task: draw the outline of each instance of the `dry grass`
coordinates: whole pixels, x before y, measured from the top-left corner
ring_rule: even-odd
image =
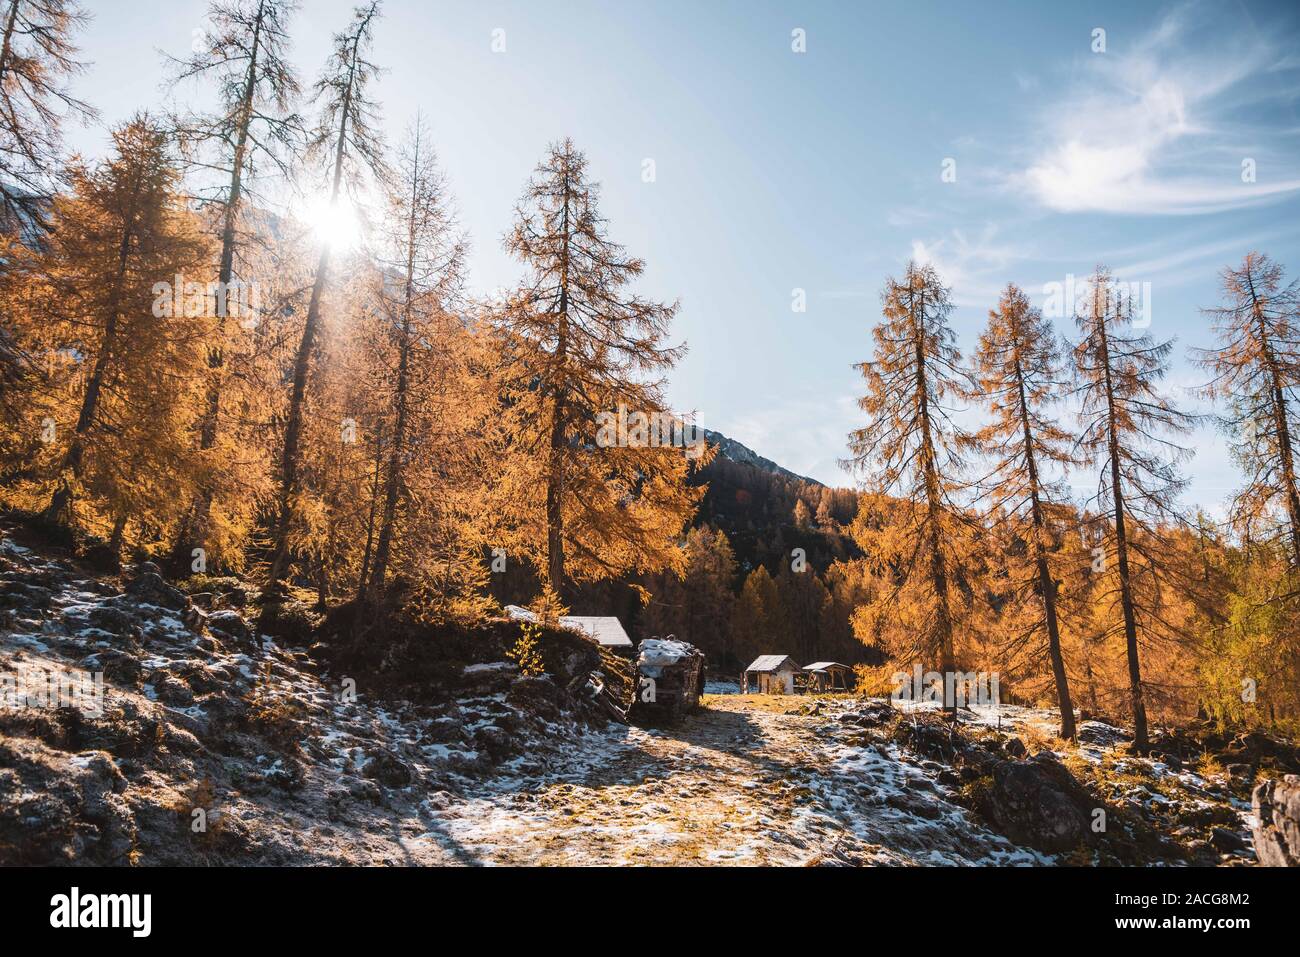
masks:
[[[1041,750],[1047,750],[1055,752],[1072,752],[1078,749],[1074,742],[1069,741],[1030,723],[1022,723],[1012,732],[1020,737],[1031,754]]]
[[[738,695],[706,695],[701,695],[701,705],[707,708],[711,707],[720,710],[742,710],[761,711],[778,714],[792,714],[797,712],[811,699],[807,696],[799,695],[774,695],[760,694]]]

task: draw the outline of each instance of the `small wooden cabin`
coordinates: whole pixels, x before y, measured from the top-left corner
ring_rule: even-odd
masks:
[[[852,691],[855,676],[852,667],[837,662],[824,661],[814,663],[804,667],[803,671],[806,677],[805,688],[811,692]]]
[[[793,659],[786,655],[759,655],[744,672],[743,693],[778,694],[793,694],[795,690],[795,676],[800,673],[800,667]]]

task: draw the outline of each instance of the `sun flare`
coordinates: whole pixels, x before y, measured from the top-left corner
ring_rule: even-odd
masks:
[[[298,213],[299,218],[309,227],[317,240],[337,251],[344,251],[356,248],[362,240],[362,223],[354,204],[344,196],[332,203],[327,195],[322,194],[307,201]]]

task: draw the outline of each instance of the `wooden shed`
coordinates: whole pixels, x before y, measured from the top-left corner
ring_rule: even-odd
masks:
[[[852,667],[836,662],[823,660],[804,667],[807,690],[814,692],[847,691],[852,689],[855,677]]]
[[[795,676],[800,673],[800,667],[793,659],[786,655],[759,655],[744,672],[743,693],[753,693],[752,689],[761,694],[793,694],[795,690]]]

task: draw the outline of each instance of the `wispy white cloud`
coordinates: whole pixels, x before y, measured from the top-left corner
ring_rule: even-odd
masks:
[[[1049,209],[1065,212],[1094,211],[1114,213],[1183,214],[1221,211],[1266,203],[1300,191],[1300,179],[1284,151],[1271,149],[1269,135],[1244,121],[1251,107],[1277,97],[1295,97],[1295,78],[1283,55],[1266,37],[1223,35],[1220,20],[1212,45],[1196,44],[1192,7],[1183,7],[1163,19],[1152,32],[1125,50],[1113,42],[1108,53],[1090,54],[1076,89],[1044,111],[1038,136],[1042,143],[1026,167],[1011,177],[1011,185]],[[1252,158],[1259,164],[1256,182],[1243,182],[1241,160]]]
[[[1025,257],[1025,252],[998,239],[999,228],[990,222],[973,236],[960,229],[954,229],[940,238],[930,240],[912,239],[910,256],[917,262],[933,266],[952,291],[953,302],[957,305],[985,306],[997,297],[1013,264]]]
[[[1248,237],[1237,237],[1190,246],[1182,245],[1172,251],[1143,259],[1116,265],[1112,271],[1120,279],[1149,279],[1154,276],[1165,277],[1175,275],[1174,270],[1189,264],[1211,262],[1216,264],[1216,269],[1223,264],[1234,261],[1253,249],[1257,249],[1283,234],[1277,230]],[[1194,271],[1191,275],[1202,276],[1206,270],[1202,268]]]

